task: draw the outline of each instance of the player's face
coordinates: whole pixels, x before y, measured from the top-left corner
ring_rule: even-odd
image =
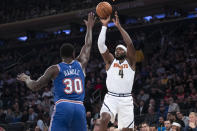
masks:
[[[126,55],[126,54],[125,50],[119,47],[117,49],[116,47],[115,54],[115,58],[119,60],[121,60],[125,59]]]

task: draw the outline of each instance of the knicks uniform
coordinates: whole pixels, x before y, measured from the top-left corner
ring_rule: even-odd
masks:
[[[84,73],[79,62],[75,60],[70,64],[67,64],[63,62],[58,64],[59,69],[59,73],[57,77],[55,78],[54,83],[54,97],[55,103],[53,115],[52,115],[50,124],[49,131],[86,131],[86,118],[85,107],[83,106],[83,102],[85,94],[85,87],[84,89],[85,78]]]
[[[114,122],[116,114],[118,114],[118,127],[119,129],[126,128],[134,128],[134,117],[133,108],[134,110],[133,104],[133,100],[131,94],[132,89],[134,80],[135,71],[132,70],[127,60],[124,60],[124,62],[120,64],[119,60],[115,59],[114,59],[110,67],[107,72],[107,76],[106,83],[108,91],[108,92],[105,96],[103,105],[100,113],[105,112],[109,113],[111,117],[111,122]]]

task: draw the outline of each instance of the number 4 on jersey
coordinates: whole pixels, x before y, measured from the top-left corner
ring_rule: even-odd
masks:
[[[121,77],[122,79],[124,75],[123,73],[123,70],[121,70],[123,69],[119,70],[119,74]]]
[[[72,94],[74,92],[78,94],[82,93],[83,91],[83,87],[82,80],[80,78],[76,78],[73,80],[69,78],[65,78],[63,81],[63,82],[66,87],[64,88],[64,92],[67,94]]]

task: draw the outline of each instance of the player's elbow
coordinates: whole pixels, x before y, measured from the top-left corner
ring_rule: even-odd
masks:
[[[101,54],[105,53],[107,50],[107,46],[105,44],[101,43],[98,42],[98,48]]]

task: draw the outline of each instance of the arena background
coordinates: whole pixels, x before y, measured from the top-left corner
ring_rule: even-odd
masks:
[[[197,45],[197,0],[117,0],[111,1],[107,1],[113,5],[113,9],[118,11],[121,24],[128,32],[133,40],[137,55],[137,69],[132,94],[133,94],[135,109],[135,126],[140,129],[140,124],[145,120],[150,126],[158,128],[163,127],[162,116],[164,120],[169,119],[172,114],[167,112],[174,112],[178,119],[183,119],[183,116],[188,116],[190,112],[197,112]],[[16,80],[16,74],[23,72],[32,76],[36,80],[44,71],[48,66],[60,62],[59,53],[59,48],[62,43],[72,43],[76,48],[77,55],[84,43],[86,27],[82,20],[87,17],[88,12],[95,11],[95,7],[101,1],[97,0],[1,0],[0,9],[0,108],[0,127],[2,127],[7,131],[19,131],[34,130],[38,120],[42,120],[49,127],[50,118],[53,108],[53,87],[52,83],[47,86],[38,92],[32,92],[22,83]],[[99,112],[105,92],[107,92],[105,82],[106,75],[103,61],[97,47],[97,41],[101,26],[98,19],[93,30],[93,45],[91,53],[91,57],[86,70],[87,74],[86,81],[86,97],[84,102],[87,112],[87,120],[89,130],[93,130],[95,120],[99,117]],[[113,23],[109,23],[108,27],[106,43],[111,52],[114,52],[115,46],[119,43],[123,43],[121,36]],[[175,103],[176,107],[171,107],[169,103]]]

